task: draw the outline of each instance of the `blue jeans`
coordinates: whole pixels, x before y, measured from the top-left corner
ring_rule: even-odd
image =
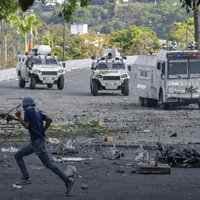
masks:
[[[16,152],[14,156],[24,178],[29,178],[29,176],[23,157],[27,156],[33,153],[34,153],[37,155],[44,165],[45,166],[55,173],[58,176],[66,183],[69,181],[69,177],[64,174],[57,166],[53,164],[49,156],[46,151],[45,146],[45,141],[41,139],[37,139],[33,144],[30,144],[26,145],[23,147],[17,152]]]

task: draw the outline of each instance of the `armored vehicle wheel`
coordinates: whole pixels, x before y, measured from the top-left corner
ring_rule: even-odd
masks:
[[[151,100],[148,98],[144,98],[144,104],[146,107],[150,107],[151,105]]]
[[[200,108],[200,103],[197,103],[199,110]]]
[[[92,87],[92,83],[90,83],[90,88],[91,94],[93,94]]]
[[[96,96],[98,95],[98,86],[96,81],[94,80],[92,80],[92,87],[91,85],[92,89],[92,93],[95,97]]]
[[[153,101],[151,103],[152,107],[156,107],[158,103],[159,102],[155,99],[150,100]]]
[[[144,98],[140,97],[139,96],[139,101],[141,106],[142,106],[146,105],[144,103]]]
[[[129,94],[129,80],[127,79],[125,80],[124,81],[124,85],[122,91],[123,89],[123,94],[126,96],[130,95]]]
[[[169,110],[169,104],[167,103],[163,103],[163,109],[165,110]]]
[[[30,75],[30,89],[35,89],[36,85],[36,79],[34,75]]]
[[[160,95],[160,101],[162,105],[164,110],[168,110],[169,108],[169,104],[164,102],[163,101],[163,92],[161,90]]]
[[[49,88],[52,88],[53,86],[53,84],[47,84],[48,89]]]
[[[60,91],[61,90],[64,88],[64,77],[62,74],[57,81],[57,87]]]
[[[26,83],[21,77],[21,75],[19,75],[18,78],[18,83],[20,88],[24,88]]]

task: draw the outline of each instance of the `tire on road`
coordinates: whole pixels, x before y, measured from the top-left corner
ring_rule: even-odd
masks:
[[[26,83],[22,78],[20,73],[19,75],[18,78],[18,83],[20,88],[24,88]]]
[[[126,96],[130,95],[129,94],[129,80],[127,79],[125,80],[124,81],[124,85],[122,89],[122,93]]]
[[[144,98],[143,97],[139,97],[139,101],[141,106],[145,106],[144,102]]]
[[[92,80],[91,90],[93,95],[96,96],[98,95],[98,85],[96,80]]]
[[[30,89],[35,89],[36,85],[36,79],[34,75],[32,73],[30,76]]]
[[[62,74],[57,81],[57,87],[59,90],[63,90],[64,86],[64,77]]]
[[[169,108],[169,104],[164,102],[163,101],[163,92],[161,90],[160,95],[160,101],[162,105],[164,110],[168,110]]]

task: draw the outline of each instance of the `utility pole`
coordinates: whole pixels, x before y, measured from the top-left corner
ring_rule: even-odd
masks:
[[[63,62],[65,59],[65,48],[66,44],[65,46],[66,40],[66,18],[65,20],[66,16],[65,11],[67,4],[67,0],[63,0]]]
[[[66,24],[65,19],[65,15],[63,12],[63,19],[64,17],[63,22],[63,62],[65,59],[65,47],[66,37],[65,33],[66,35]]]
[[[1,49],[2,59],[2,69],[5,69],[5,47],[4,32],[4,22],[2,18],[1,23],[1,39],[2,45]]]
[[[186,12],[186,49],[188,46],[188,22],[189,14],[186,10],[187,14]]]
[[[199,6],[197,6],[197,2],[196,0],[194,7],[193,16],[194,14],[194,19],[195,35],[195,41],[197,44],[197,49],[200,50],[200,23],[199,25],[200,21],[200,17]]]

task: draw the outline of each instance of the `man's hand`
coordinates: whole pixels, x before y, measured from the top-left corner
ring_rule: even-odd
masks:
[[[22,118],[21,116],[21,112],[18,108],[17,111],[15,114],[16,116],[24,127],[27,129],[29,128],[29,122],[25,122]]]
[[[21,118],[21,111],[17,109],[17,113],[16,111],[15,115],[17,118]]]

